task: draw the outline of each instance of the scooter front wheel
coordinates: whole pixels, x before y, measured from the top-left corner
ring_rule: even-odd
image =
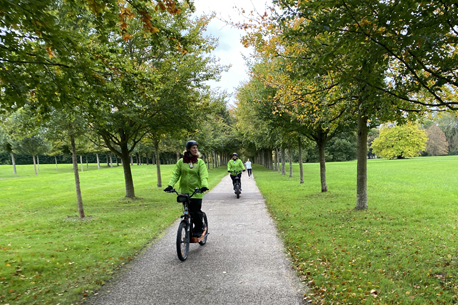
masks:
[[[178,258],[182,261],[184,261],[187,259],[189,251],[190,237],[190,230],[187,229],[189,225],[185,220],[181,221],[177,232],[177,237],[176,241],[177,251]]]

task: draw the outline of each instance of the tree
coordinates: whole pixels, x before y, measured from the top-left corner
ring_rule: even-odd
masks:
[[[433,124],[426,130],[426,134],[428,138],[427,142],[426,143],[426,148],[425,150],[428,155],[432,156],[436,156],[447,155],[448,151],[448,143],[446,139],[446,137],[444,133],[437,125]]]
[[[391,159],[397,158],[399,159],[415,157],[419,155],[421,151],[425,149],[427,140],[426,133],[413,124],[408,124],[406,125],[402,125],[390,127],[385,125],[380,129],[380,137],[375,139],[372,144],[372,148],[374,153],[384,158]]]
[[[133,198],[135,193],[129,157],[139,142],[150,132],[156,136],[165,133],[165,123],[171,130],[183,128],[193,121],[193,114],[198,113],[201,106],[199,88],[203,87],[203,82],[216,77],[220,70],[211,57],[204,54],[213,50],[215,41],[204,38],[202,34],[208,22],[208,18],[201,18],[191,22],[190,11],[183,11],[180,15],[172,16],[165,14],[157,16],[159,21],[167,25],[171,31],[185,36],[186,40],[183,44],[172,37],[150,35],[136,20],[126,21],[126,27],[131,33],[129,37],[115,36],[110,44],[110,51],[103,54],[109,64],[107,71],[114,70],[116,74],[104,77],[104,83],[109,83],[102,91],[93,93],[87,104],[87,118],[93,131],[102,137],[105,146],[122,159],[126,191],[126,197]],[[144,40],[145,35],[150,38]]]
[[[445,113],[436,120],[439,128],[445,133],[446,139],[449,145],[448,150],[450,154],[458,154],[458,113]]]
[[[4,151],[10,154],[13,168],[13,174],[16,175],[17,173],[16,167],[15,156],[13,150],[13,144],[12,146],[13,141],[11,137],[8,136],[8,133],[6,129],[0,125],[0,151]]]
[[[39,154],[43,154],[50,150],[50,145],[42,136],[38,135],[34,135],[34,136],[23,138],[19,141],[15,142],[13,149],[19,153],[32,156],[34,165],[35,175],[38,175],[37,170],[37,165],[36,158]]]

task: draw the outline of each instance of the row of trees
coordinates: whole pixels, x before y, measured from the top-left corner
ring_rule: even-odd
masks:
[[[457,33],[455,27],[458,9],[453,2],[371,2],[330,0],[317,2],[277,0],[270,16],[266,13],[251,17],[252,22],[238,25],[247,31],[242,43],[254,47],[255,55],[247,61],[252,78],[237,90],[237,107],[228,111],[226,107],[227,95],[209,92],[204,82],[216,78],[223,69],[210,54],[217,42],[212,38],[203,36],[210,17],[192,17],[193,5],[191,1],[108,0],[103,3],[53,0],[34,2],[18,0],[6,3],[2,9],[0,51],[1,112],[4,132],[3,146],[13,156],[20,142],[45,138],[57,152],[66,146],[72,154],[80,217],[84,217],[76,156],[83,143],[102,153],[108,151],[122,159],[127,197],[136,197],[129,159],[143,148],[154,153],[158,161],[160,151],[175,152],[178,158],[184,140],[191,138],[198,140],[204,158],[215,166],[225,161],[226,154],[244,147],[244,153],[267,167],[285,172],[285,159],[292,161],[295,149],[301,166],[303,153],[315,146],[320,164],[321,190],[326,193],[326,154],[339,161],[349,157],[344,152],[355,152],[357,157],[357,209],[367,209],[366,173],[368,140],[375,139],[373,128],[387,122],[396,122],[397,126],[423,118],[431,111],[456,110]],[[158,166],[158,186],[162,183]],[[449,131],[450,139],[457,136]]]
[[[193,17],[194,6],[191,1],[110,0],[101,2],[87,1],[80,2],[55,0],[33,1],[5,1],[2,6],[0,52],[0,109],[3,125],[3,146],[11,155],[14,164],[14,150],[36,156],[50,148],[58,154],[67,148],[72,155],[79,212],[80,217],[84,217],[77,162],[77,155],[89,150],[95,153],[111,152],[122,160],[127,198],[135,197],[130,158],[137,151],[153,148],[156,160],[160,160],[160,148],[179,154],[178,149],[187,138],[212,138],[199,148],[217,164],[217,155],[238,143],[229,137],[221,137],[230,119],[225,103],[225,94],[211,93],[205,84],[207,80],[218,79],[220,72],[226,69],[210,54],[218,42],[213,38],[203,36],[211,16]],[[158,185],[161,184],[158,161]]]
[[[280,155],[284,148],[305,138],[316,143],[319,152],[322,192],[327,191],[325,165],[325,145],[342,132],[357,132],[357,196],[356,209],[367,209],[367,143],[370,130],[386,122],[395,122],[400,125],[423,118],[432,111],[456,111],[458,103],[455,93],[458,88],[457,71],[457,30],[458,8],[453,1],[380,1],[376,2],[353,0],[308,1],[276,0],[270,15],[266,13],[250,16],[250,22],[238,25],[247,31],[243,41],[248,46],[254,47],[255,53],[248,63],[252,78],[238,89],[238,121],[246,142],[251,142],[256,149],[280,147]]]

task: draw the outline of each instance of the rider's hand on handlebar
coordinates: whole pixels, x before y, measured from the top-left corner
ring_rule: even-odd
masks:
[[[200,190],[202,193],[209,190],[207,187],[202,187]]]
[[[171,186],[169,186],[163,190],[166,192],[171,192],[173,189],[173,187]]]

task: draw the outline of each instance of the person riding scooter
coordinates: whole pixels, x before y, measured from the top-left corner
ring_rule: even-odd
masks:
[[[241,187],[241,177],[242,171],[246,171],[242,161],[238,158],[238,154],[234,152],[232,155],[232,159],[228,161],[227,169],[230,174],[231,180],[232,178],[233,185],[235,188],[235,177],[239,177],[240,185]],[[242,191],[242,189],[239,190]]]

